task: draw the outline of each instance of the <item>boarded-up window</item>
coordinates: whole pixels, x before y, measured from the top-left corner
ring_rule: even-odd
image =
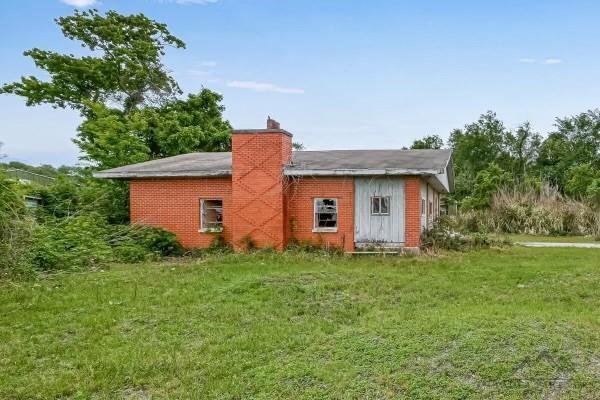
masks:
[[[210,232],[218,232],[222,231],[223,227],[223,204],[221,199],[202,199],[200,202],[200,209],[201,231]]]
[[[333,231],[337,230],[337,217],[338,213],[337,206],[337,199],[331,198],[316,198],[314,201],[314,229],[318,231]]]
[[[390,196],[372,196],[371,199],[371,215],[389,215]]]

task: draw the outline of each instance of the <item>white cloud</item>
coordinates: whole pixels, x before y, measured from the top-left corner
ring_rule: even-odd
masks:
[[[216,61],[210,60],[206,60],[208,61],[202,61],[200,64],[201,66],[206,67],[216,67],[217,64]]]
[[[550,65],[554,64],[558,64],[562,63],[562,59],[552,58],[548,58],[543,61],[544,64]]]
[[[188,70],[188,73],[192,75],[199,76],[204,76],[209,74],[209,72],[207,71],[201,70],[192,69]]]
[[[541,64],[550,65],[559,64],[563,62],[563,60],[562,59],[554,58],[549,58],[542,60],[539,61],[533,58],[522,58],[518,60],[522,63],[535,64]]]
[[[176,4],[185,5],[204,5],[216,3],[220,0],[166,0],[164,1],[171,2]]]
[[[89,7],[93,5],[97,4],[97,0],[62,0],[60,1],[66,4],[79,8]]]
[[[305,89],[295,88],[281,87],[271,83],[258,82],[252,81],[229,81],[227,84],[228,87],[253,90],[259,92],[273,92],[291,94],[303,94]]]

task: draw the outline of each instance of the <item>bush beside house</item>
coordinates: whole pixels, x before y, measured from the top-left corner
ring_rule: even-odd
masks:
[[[108,262],[138,262],[161,257],[182,254],[182,248],[175,238],[174,234],[159,228],[133,225],[109,225],[106,217],[83,206],[77,206],[80,187],[67,185],[63,180],[46,189],[21,185],[9,179],[0,172],[0,274],[9,275],[25,275],[38,271],[72,270],[105,266]],[[26,208],[23,199],[23,193],[44,191],[53,201],[42,202],[40,208],[31,211]],[[56,200],[61,196],[49,196],[55,190],[63,194],[62,201]],[[65,194],[65,186],[73,189]]]

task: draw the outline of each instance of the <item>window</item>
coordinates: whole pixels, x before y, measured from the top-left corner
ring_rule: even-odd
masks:
[[[425,205],[426,207],[425,199],[422,198],[421,201],[421,215],[424,216],[425,214]]]
[[[333,232],[337,231],[337,199],[329,198],[316,198],[314,201],[314,231],[321,232]]]
[[[201,232],[219,232],[223,230],[223,204],[221,199],[202,199],[200,202],[200,222]]]
[[[371,215],[389,215],[390,197],[375,196],[371,198]]]

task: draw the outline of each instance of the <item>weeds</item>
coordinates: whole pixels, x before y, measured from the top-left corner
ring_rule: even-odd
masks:
[[[504,189],[495,194],[490,209],[461,211],[458,215],[451,217],[453,226],[460,231],[467,232],[482,232],[519,233],[537,235],[577,235],[600,236],[600,211],[594,209],[588,204],[564,196],[553,186],[544,183],[539,189],[529,188],[522,188]]]
[[[299,240],[295,238],[290,238],[286,247],[286,250],[290,252],[298,252],[319,254],[328,255],[340,255],[344,253],[343,249],[330,243],[321,240],[316,243],[309,240]]]
[[[455,251],[464,251],[494,247],[501,247],[510,245],[510,242],[506,240],[500,240],[493,238],[484,232],[462,233],[457,231],[453,219],[447,218],[441,218],[430,228],[423,232],[421,236],[421,249],[428,251],[450,250]]]

